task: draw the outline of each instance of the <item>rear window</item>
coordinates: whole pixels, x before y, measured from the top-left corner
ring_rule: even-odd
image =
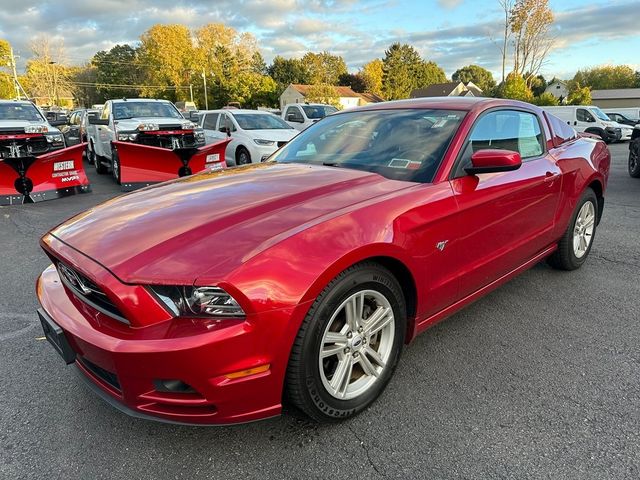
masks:
[[[562,144],[573,140],[577,138],[577,132],[571,127],[566,123],[555,116],[545,111],[545,115],[550,123],[553,136],[553,142],[556,147]]]

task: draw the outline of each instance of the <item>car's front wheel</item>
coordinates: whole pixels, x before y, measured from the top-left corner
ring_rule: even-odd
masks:
[[[628,167],[629,175],[634,178],[640,178],[640,138],[633,141],[630,146],[629,158],[628,163]]]
[[[565,270],[574,270],[580,267],[586,260],[591,249],[596,230],[598,214],[598,202],[597,197],[592,189],[588,188],[583,194],[574,212],[568,227],[558,244],[558,248],[550,258],[549,256],[548,263],[555,268]]]
[[[111,166],[111,170],[114,181],[119,185],[121,184],[121,167],[118,154],[115,150],[112,153]]]
[[[365,262],[349,268],[336,277],[324,290],[315,301],[303,322],[293,346],[287,371],[286,386],[287,397],[291,403],[317,421],[335,421],[353,416],[371,404],[381,393],[390,379],[399,359],[405,336],[406,324],[405,300],[399,283],[387,269],[375,263]]]
[[[241,146],[242,147],[239,147],[236,153],[236,165],[243,165],[250,164],[251,162],[251,157],[249,151],[245,148]]]

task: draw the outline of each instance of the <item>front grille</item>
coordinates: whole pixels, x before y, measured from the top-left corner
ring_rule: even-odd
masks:
[[[123,323],[129,324],[129,322],[101,289],[96,284],[83,274],[59,261],[56,266],[60,277],[65,286],[71,290],[79,299],[99,311]]]
[[[0,158],[17,157],[36,156],[45,153],[49,150],[49,146],[44,136],[39,136],[37,137],[33,137],[20,139],[0,140]]]
[[[190,148],[198,146],[195,137],[193,133],[189,133],[174,135],[165,135],[149,134],[143,132],[139,133],[135,143],[169,149],[173,149],[177,146],[179,148]]]
[[[115,389],[119,392],[121,392],[121,387],[117,375],[102,368],[96,365],[83,357],[78,357],[78,359],[82,365],[84,367],[92,374],[99,379],[103,381]]]
[[[287,144],[289,142],[285,141],[281,141],[277,142],[278,149],[279,148],[280,148]]]

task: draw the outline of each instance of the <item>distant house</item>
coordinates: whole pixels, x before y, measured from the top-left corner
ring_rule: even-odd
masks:
[[[568,88],[567,83],[561,80],[553,79],[551,83],[548,84],[545,90],[545,93],[549,93],[557,99],[562,102],[567,98],[569,92]]]
[[[365,93],[355,93],[350,87],[342,86],[334,86],[339,97],[339,102],[343,109],[352,108],[372,103],[377,103],[384,100],[375,94]],[[312,87],[311,85],[295,84],[290,84],[283,92],[280,97],[280,108],[283,109],[285,105],[292,103],[305,103],[308,90]]]
[[[434,84],[427,87],[413,90],[410,95],[410,98],[434,97],[449,96],[463,96],[479,97],[483,96],[483,90],[471,82],[447,82],[449,83]]]
[[[592,90],[591,94],[592,100],[592,104],[602,108],[623,107],[640,107],[640,88],[628,88],[625,89]]]

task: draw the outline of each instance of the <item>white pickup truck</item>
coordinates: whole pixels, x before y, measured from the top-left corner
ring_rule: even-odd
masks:
[[[99,117],[89,119],[87,154],[89,162],[94,164],[98,173],[105,173],[110,168],[116,182],[120,184],[120,166],[117,151],[112,145],[113,141],[128,142],[170,149],[194,147],[199,147],[205,144],[204,131],[194,123],[184,118],[172,102],[164,100],[148,99],[120,99],[106,101]]]
[[[287,104],[282,110],[282,119],[294,128],[300,131],[304,130],[324,117],[337,111],[338,110],[334,106],[322,104],[302,103],[297,103],[295,104]]]

